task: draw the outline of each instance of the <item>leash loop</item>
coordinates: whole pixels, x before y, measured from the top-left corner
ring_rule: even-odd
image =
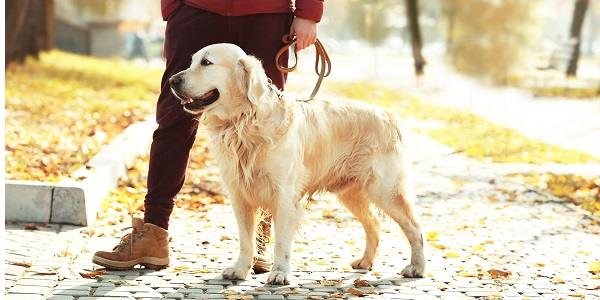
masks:
[[[283,45],[281,49],[277,52],[275,59],[276,66],[279,71],[283,73],[287,73],[292,72],[296,69],[298,61],[297,62],[296,37],[288,34],[281,37]],[[331,71],[331,61],[323,45],[318,38],[314,43],[315,49],[315,73],[319,76],[315,86],[308,99],[298,99],[301,101],[312,101],[317,94],[324,77],[327,77]],[[294,63],[291,67],[286,67],[281,64],[281,58],[285,52],[293,53]],[[289,50],[293,47],[293,51]]]

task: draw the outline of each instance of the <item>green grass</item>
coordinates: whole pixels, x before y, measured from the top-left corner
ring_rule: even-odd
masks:
[[[435,120],[443,122],[444,126],[430,129],[423,129],[422,132],[452,148],[463,152],[468,156],[479,160],[506,163],[577,163],[598,162],[599,159],[579,151],[564,149],[529,138],[512,129],[494,123],[472,113],[428,103],[421,101],[415,97],[380,85],[365,82],[357,83],[331,83],[328,88],[332,92],[347,97],[369,102],[392,109],[405,119],[430,120]]]

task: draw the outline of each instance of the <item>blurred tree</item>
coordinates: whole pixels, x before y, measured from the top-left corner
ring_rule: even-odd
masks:
[[[377,74],[377,48],[382,45],[389,35],[391,30],[388,24],[387,14],[388,2],[387,0],[368,0],[358,1],[354,0],[349,3],[349,14],[350,26],[352,26],[359,38],[364,40],[373,48],[374,68],[374,73]]]
[[[414,61],[415,73],[418,76],[422,75],[424,71],[424,67],[426,63],[421,51],[422,49],[422,43],[420,27],[419,22],[419,17],[418,0],[406,0],[406,10],[408,22],[410,33],[411,42],[413,57]]]
[[[350,2],[350,10],[349,15],[350,25],[354,27],[355,32],[370,45],[373,47],[379,47],[386,39],[390,33],[390,29],[387,20],[387,0],[368,0],[358,1],[354,0]]]
[[[21,61],[26,57],[31,55],[37,57],[40,51],[47,50],[53,47],[54,37],[54,5],[53,0],[8,0],[5,2],[6,16],[5,22],[6,34],[5,65],[15,61]]]
[[[443,10],[449,29],[447,41],[451,41],[449,52],[452,63],[459,71],[472,75],[487,78],[497,83],[505,83],[508,73],[513,69],[522,65],[523,54],[535,31],[539,27],[535,13],[539,0],[442,0]]]
[[[587,10],[589,2],[588,0],[576,0],[573,12],[573,15],[570,28],[570,37],[574,42],[573,48],[571,56],[566,73],[567,76],[576,76],[578,61],[580,52],[581,38],[581,31],[585,14]]]

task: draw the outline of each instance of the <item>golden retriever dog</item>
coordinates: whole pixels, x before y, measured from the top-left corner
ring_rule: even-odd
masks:
[[[255,248],[255,236],[257,209],[264,208],[272,212],[274,220],[274,264],[268,279],[269,284],[288,284],[292,243],[310,195],[322,192],[333,192],[362,224],[366,233],[366,247],[362,257],[351,264],[353,268],[368,269],[372,267],[379,239],[378,233],[379,225],[370,208],[372,203],[399,224],[411,245],[411,263],[401,271],[404,277],[422,277],[425,265],[421,232],[412,210],[413,195],[410,190],[405,169],[406,160],[401,133],[394,115],[379,108],[360,102],[337,100],[318,100],[304,102],[286,98],[270,82],[266,76],[260,61],[233,44],[215,44],[203,48],[193,55],[190,67],[170,77],[171,91],[180,99],[185,111],[199,116],[201,122],[205,125],[211,140],[211,150],[216,159],[231,201],[239,229],[240,252],[237,262],[222,273],[225,279],[244,279],[252,266]]]

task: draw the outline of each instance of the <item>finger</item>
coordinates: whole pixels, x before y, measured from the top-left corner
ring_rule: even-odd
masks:
[[[304,35],[300,35],[298,36],[297,37],[297,42],[298,50],[302,50],[302,49],[306,48],[306,37]]]
[[[313,45],[316,41],[316,34],[312,34],[309,40],[309,42],[308,46]]]

